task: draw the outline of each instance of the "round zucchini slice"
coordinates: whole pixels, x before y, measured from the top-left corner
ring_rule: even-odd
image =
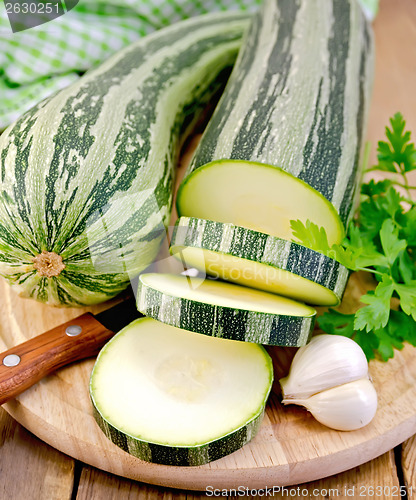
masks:
[[[104,346],[97,359],[91,375],[90,392],[96,421],[107,437],[125,451],[145,461],[170,465],[200,465],[220,458],[237,450],[253,438],[260,426],[273,380],[273,367],[271,359],[263,347],[255,344],[219,339],[201,335],[169,326],[149,318],[140,318],[124,328]]]
[[[179,186],[176,203],[179,216],[189,216],[227,223],[228,222],[288,240],[293,237],[290,221],[299,219],[304,223],[309,220],[325,228],[330,245],[341,242],[345,233],[343,224],[334,206],[318,191],[305,182],[275,165],[251,161],[228,159],[219,159],[197,167],[191,164],[190,171]]]
[[[309,341],[313,329],[316,312],[313,308],[296,301],[270,293],[222,281],[188,276],[158,273],[147,273],[139,276],[137,299],[137,309],[145,315],[170,325],[194,332],[221,338],[265,344],[287,346],[303,346]]]
[[[255,288],[285,296],[311,304],[322,306],[335,306],[340,302],[349,277],[349,271],[337,261],[297,243],[229,223],[224,223],[190,217],[180,217],[177,222],[172,236],[170,253],[182,261],[186,267],[194,267],[212,276]]]

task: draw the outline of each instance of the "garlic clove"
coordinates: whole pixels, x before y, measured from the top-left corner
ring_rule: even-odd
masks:
[[[324,391],[305,399],[297,399],[283,400],[283,404],[297,404],[303,406],[308,409],[315,419],[326,426],[337,430],[346,431],[355,430],[365,426],[374,418],[377,408],[377,393],[371,381],[367,378],[362,379],[347,383]]]
[[[336,386],[366,377],[368,373],[368,364],[365,354],[359,345],[350,338],[338,335],[321,334],[312,338],[308,344],[298,349],[293,359],[288,376],[280,380],[283,395],[284,399],[305,399],[312,395]]]

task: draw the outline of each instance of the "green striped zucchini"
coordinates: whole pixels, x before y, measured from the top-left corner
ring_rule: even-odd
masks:
[[[235,60],[249,17],[239,13],[221,13],[203,16],[175,24],[146,37],[124,49],[68,87],[34,107],[8,128],[0,138],[0,273],[23,297],[31,297],[48,304],[77,306],[102,302],[116,295],[128,285],[130,278],[148,266],[157,253],[170,217],[173,189],[174,165],[180,144],[179,137],[189,130],[203,108],[224,83]]]
[[[349,271],[335,260],[296,243],[234,225],[194,218],[180,217],[176,223],[171,240],[170,252],[184,263],[185,267],[194,267],[212,276],[292,298],[316,305],[335,305],[340,302],[349,276]]]
[[[146,273],[140,275],[137,296],[137,308],[143,314],[169,325],[193,332],[226,339],[281,346],[303,346],[309,341],[314,324],[316,311],[309,306],[277,295],[227,282],[203,278],[161,273]]]
[[[218,339],[196,334],[166,325],[148,318],[142,318],[132,323],[117,334],[100,352],[91,375],[90,392],[96,421],[107,437],[125,451],[145,461],[170,465],[199,465],[218,459],[239,449],[254,437],[261,424],[267,399],[273,383],[273,365],[270,357],[263,347],[255,344]]]
[[[371,29],[357,0],[266,0],[260,12],[254,19],[225,90],[201,141],[179,190],[176,204],[179,215],[232,223],[289,240],[293,237],[289,220],[312,221],[326,229],[330,244],[341,242],[344,232],[344,225],[350,217],[359,175],[359,161],[371,90],[373,71],[373,39]]]

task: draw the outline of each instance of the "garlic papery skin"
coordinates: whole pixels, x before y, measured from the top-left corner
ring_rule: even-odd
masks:
[[[351,382],[323,391],[305,399],[297,399],[283,400],[283,404],[297,404],[303,406],[308,409],[315,419],[324,425],[333,429],[344,431],[349,431],[359,429],[367,425],[374,418],[377,408],[377,393],[371,381],[367,378],[362,379]]]
[[[351,339],[340,335],[321,334],[312,338],[308,344],[298,349],[293,359],[288,376],[279,380],[281,386],[284,399],[305,399],[312,395],[336,386],[360,379],[368,376],[368,364],[365,354],[359,345]]]

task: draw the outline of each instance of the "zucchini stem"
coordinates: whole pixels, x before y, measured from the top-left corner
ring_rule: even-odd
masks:
[[[42,253],[38,255],[33,259],[34,267],[42,277],[43,276],[50,278],[58,276],[65,267],[63,263],[62,257],[54,252],[42,251]]]

